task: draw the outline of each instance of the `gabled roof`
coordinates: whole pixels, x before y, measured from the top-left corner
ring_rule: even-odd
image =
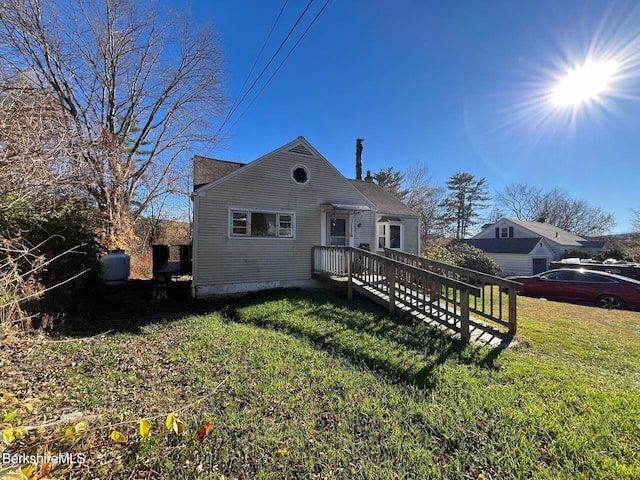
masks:
[[[480,249],[487,253],[523,254],[529,254],[543,238],[541,237],[533,237],[529,238],[499,238],[477,239],[472,238],[463,240],[463,242]]]
[[[197,155],[194,155],[194,174],[193,181],[195,190],[204,185],[212,182],[232,172],[245,165],[244,163],[221,160]]]
[[[348,181],[353,185],[370,201],[376,206],[377,213],[382,215],[391,216],[419,217],[419,215],[377,184],[370,181],[362,180],[350,180]]]
[[[602,240],[583,240],[585,241],[580,241],[582,248],[589,249],[604,249],[606,244],[606,241]]]
[[[585,242],[584,238],[550,224],[546,223],[525,221],[508,218],[504,218],[495,223],[505,220],[525,228],[538,235],[558,244],[565,246],[574,246],[578,248],[582,247],[581,242]]]
[[[305,137],[299,136],[294,140],[248,163],[244,164],[236,162],[231,162],[217,161],[225,163],[235,163],[237,167],[231,168],[230,172],[197,188],[193,195],[205,194],[209,190],[237,175],[242,174],[258,167],[261,163],[269,160],[275,154],[281,152],[320,159],[327,167],[331,169],[344,180],[347,185],[362,198],[363,202],[372,204],[370,206],[374,208],[375,204],[341,174],[336,167],[330,162],[311,145]]]

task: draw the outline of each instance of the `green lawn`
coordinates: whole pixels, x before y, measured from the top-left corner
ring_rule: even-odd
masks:
[[[0,357],[0,396],[7,391],[17,395],[17,405],[6,396],[0,414],[18,411],[10,425],[35,425],[78,410],[89,416],[87,429],[73,445],[62,427],[32,433],[11,443],[13,453],[73,452],[87,456],[83,466],[60,465],[49,475],[54,478],[293,478],[398,478],[503,479],[517,478],[640,479],[640,313],[610,311],[519,297],[519,345],[502,351],[463,345],[439,332],[388,314],[364,300],[349,302],[327,294],[289,291],[258,294],[218,305],[210,314],[144,326],[138,333],[121,333],[60,341],[6,339],[8,356]],[[164,418],[171,412],[184,423],[184,433],[168,432]],[[137,420],[148,418],[152,427],[148,438],[140,439]],[[212,428],[201,444],[195,433],[210,420]],[[127,436],[126,443],[117,445],[109,436],[114,429]],[[24,404],[30,397],[39,399],[30,413]]]

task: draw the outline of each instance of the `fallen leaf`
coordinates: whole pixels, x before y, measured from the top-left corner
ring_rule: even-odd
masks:
[[[181,434],[184,430],[184,424],[172,413],[167,415],[165,424],[168,430],[173,430],[177,434]]]
[[[126,444],[127,442],[127,436],[122,434],[116,430],[112,431],[110,436],[113,441],[118,444]]]
[[[5,480],[28,480],[28,478],[23,474],[19,471],[13,471],[15,472],[11,472],[3,473],[2,479]]]
[[[54,466],[52,463],[48,462],[44,462],[41,466],[40,471],[40,477],[46,477],[52,471]]]
[[[10,412],[4,417],[3,422],[6,423],[11,422],[17,415],[18,410],[14,410]]]
[[[147,437],[149,433],[151,426],[150,422],[146,419],[142,419],[139,423],[140,425],[139,429],[140,435],[143,438]]]
[[[30,479],[33,478],[37,478],[36,466],[32,464],[27,465],[21,468],[21,473]]]
[[[203,443],[204,439],[208,436],[213,427],[213,423],[212,421],[208,421],[199,429],[197,433],[197,437],[200,443]]]
[[[14,435],[13,428],[9,427],[11,428],[7,428],[3,429],[2,434],[3,442],[8,446],[13,442],[15,438]]]

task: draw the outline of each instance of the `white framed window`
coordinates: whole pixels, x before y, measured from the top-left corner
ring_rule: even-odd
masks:
[[[229,236],[232,237],[290,238],[291,239],[295,237],[295,214],[290,212],[277,212],[242,209],[230,209],[229,214]]]
[[[399,222],[390,223],[386,222],[378,224],[378,249],[381,250],[385,248],[398,249],[403,249],[403,224]]]
[[[495,238],[514,238],[514,228],[515,227],[512,226],[508,227],[496,227],[495,230]]]
[[[231,235],[242,235],[246,236],[249,232],[248,228],[248,224],[249,212],[245,211],[233,211],[231,217]]]

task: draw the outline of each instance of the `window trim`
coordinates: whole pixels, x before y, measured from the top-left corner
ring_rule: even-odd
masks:
[[[405,237],[404,228],[404,223],[401,221],[391,221],[389,222],[376,222],[377,226],[376,231],[376,249],[379,251],[386,248],[402,251],[404,250]],[[390,227],[395,226],[399,227],[400,239],[400,247],[390,247],[391,239],[391,232]],[[380,234],[380,226],[384,226],[384,235]],[[380,241],[383,237],[385,240],[383,246],[380,246]]]
[[[255,208],[251,208],[229,207],[228,212],[227,224],[228,228],[228,239],[260,239],[283,240],[295,240],[296,236],[296,212],[271,210]],[[271,236],[267,236],[251,235],[252,213],[257,213],[275,215],[275,235]],[[247,218],[246,223],[246,234],[233,233],[234,225],[234,213],[245,213]],[[282,217],[290,217],[290,224],[291,235],[281,235],[281,227]]]
[[[292,180],[295,184],[300,185],[307,185],[309,182],[311,177],[309,168],[302,164],[296,164],[291,168],[290,175]],[[304,170],[306,174],[306,181],[302,182],[297,181],[294,175],[294,171],[298,169],[300,169],[299,168]]]

